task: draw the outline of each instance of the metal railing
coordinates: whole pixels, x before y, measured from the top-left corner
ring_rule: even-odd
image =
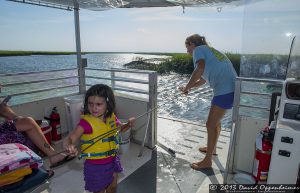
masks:
[[[12,105],[20,104],[49,98],[54,97],[75,94],[79,93],[77,87],[79,86],[78,81],[78,75],[76,72],[77,68],[69,68],[65,69],[51,70],[44,71],[24,72],[14,73],[0,74],[0,81],[3,87],[0,94],[0,98],[5,96],[8,95],[14,96],[13,97],[10,103]]]
[[[12,105],[20,104],[48,98],[71,95],[74,94],[79,94],[79,89],[80,85],[78,82],[79,77],[77,72],[78,68],[70,68],[66,69],[52,70],[33,72],[25,72],[1,74],[0,77],[0,81],[3,87],[0,93],[0,97],[3,97],[7,95],[16,96],[12,98],[11,106]],[[157,72],[152,71],[120,69],[114,68],[110,69],[90,68],[85,68],[86,74],[84,78],[86,81],[90,80],[94,80],[94,83],[106,81],[110,81],[107,84],[111,86],[113,90],[117,92],[119,91],[128,93],[132,93],[146,95],[150,103],[157,103],[151,100],[157,98]],[[93,71],[96,73],[89,75],[86,71]],[[94,84],[86,83],[85,87],[87,88]],[[120,85],[119,82],[126,83],[130,85]],[[107,76],[103,76],[103,72],[108,72]],[[139,85],[144,85],[145,89],[141,89]],[[20,98],[14,101],[13,99],[18,97]],[[122,72],[123,76],[117,75]],[[134,77],[129,76],[132,73]],[[54,96],[51,92],[55,92]],[[68,71],[71,73],[64,73]],[[49,94],[46,94],[48,90]],[[33,94],[37,94],[37,97]],[[38,96],[40,94],[44,96]]]
[[[114,68],[110,69],[90,68],[87,67],[85,73],[86,83],[86,87],[93,86],[89,83],[92,79],[96,84],[99,80],[101,84],[104,81],[108,82],[107,84],[116,92],[125,92],[127,96],[132,97],[138,97],[142,99],[146,99],[147,105],[146,112],[151,112],[148,116],[148,122],[146,127],[142,144],[142,148],[147,141],[150,147],[155,145],[157,140],[157,133],[156,135],[157,125],[157,72],[152,71],[121,69]],[[125,83],[128,85],[122,85],[119,83]],[[140,155],[143,153],[141,148]],[[139,88],[144,86],[144,89]],[[146,98],[141,96],[145,96],[146,94]],[[106,74],[103,72],[107,72]]]
[[[117,91],[121,91],[130,93],[134,93],[148,95],[147,99],[151,100],[151,98],[156,98],[157,92],[157,73],[153,71],[136,70],[122,69],[114,68],[110,69],[90,68],[86,68],[86,71],[93,71],[96,73],[99,72],[109,72],[111,73],[106,75],[108,76],[99,76],[99,74],[95,75],[90,75],[89,76],[87,72],[85,76],[88,83],[88,79],[101,80],[111,81],[109,83],[113,90]],[[132,83],[133,84],[128,86],[124,85],[118,85],[117,82],[118,82]],[[148,85],[147,89],[141,89],[140,86],[143,85]],[[117,75],[119,74],[117,73],[122,73],[126,75],[126,76]],[[93,84],[87,83],[86,82],[86,86],[90,86]],[[136,77],[127,77],[131,74],[132,74]],[[146,78],[146,80],[141,78],[141,76],[147,77]],[[140,78],[137,77],[139,74]]]
[[[248,99],[252,97],[253,99],[258,98],[260,99],[256,101],[261,101],[264,97],[266,102],[267,101],[271,101],[272,92],[275,91],[270,89],[269,91],[265,90],[264,92],[261,92],[261,87],[259,87],[259,85],[263,87],[268,85],[276,87],[279,86],[280,91],[281,93],[281,86],[283,85],[283,81],[281,80],[269,79],[247,78],[241,77],[237,77],[235,85],[235,89],[234,104],[232,118],[233,116],[233,121],[236,122],[241,114],[242,114],[240,109],[245,108],[249,110],[254,110],[264,111],[265,113],[269,113],[270,111],[270,107],[267,103],[256,105],[248,101],[244,102],[243,97],[246,98],[245,95],[249,96]],[[256,87],[252,87],[252,89],[250,92],[247,83],[254,83],[258,85]],[[255,115],[250,113],[246,115],[249,116],[253,116]]]
[[[226,165],[226,171],[224,177],[224,183],[228,183],[229,179],[228,174],[233,174],[234,170],[234,158],[236,149],[235,148],[237,137],[237,131],[239,130],[238,125],[239,127],[238,121],[241,116],[255,117],[257,113],[249,113],[245,116],[241,111],[242,108],[245,108],[251,111],[256,110],[266,112],[269,116],[270,112],[270,105],[268,106],[264,105],[260,106],[254,105],[250,103],[246,104],[243,104],[243,95],[250,95],[254,96],[260,99],[257,101],[261,101],[261,97],[266,97],[266,100],[271,101],[272,93],[275,90],[265,91],[263,94],[259,85],[263,85],[279,86],[280,92],[283,84],[283,80],[266,79],[250,78],[238,77],[235,83],[235,87],[234,104],[232,114],[232,127],[230,139],[230,143],[229,147],[227,160]],[[257,86],[253,89],[249,91],[249,87],[247,87],[247,83],[255,83]]]

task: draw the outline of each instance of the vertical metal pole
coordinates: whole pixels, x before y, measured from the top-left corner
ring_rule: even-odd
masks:
[[[153,72],[148,75],[149,85],[149,97],[147,107],[147,112],[149,112],[148,116],[147,117],[147,123],[143,140],[138,157],[142,157],[144,147],[147,142],[148,147],[153,148],[154,148],[157,142],[157,73]],[[151,130],[148,129],[152,128],[151,129]]]
[[[157,107],[157,72],[151,72],[153,73],[149,74],[149,104],[151,109],[152,109]],[[151,129],[149,133],[150,139],[148,137],[150,144],[148,145],[152,148],[156,145],[157,141],[157,109],[155,109],[151,114],[151,125],[150,123]]]
[[[224,184],[232,183],[230,182],[229,181],[229,174],[233,174],[234,170],[234,164],[235,148],[236,142],[237,128],[238,128],[240,123],[238,123],[239,115],[240,100],[241,86],[241,82],[243,81],[237,78],[235,83],[234,102],[232,116],[232,123],[230,141],[226,165],[226,168],[224,176]]]
[[[78,76],[79,88],[79,92],[80,94],[85,93],[86,89],[85,76],[85,72],[83,64],[82,66],[81,48],[80,33],[79,16],[79,5],[77,0],[73,0],[74,4],[74,14],[75,30],[76,46],[77,60]]]
[[[151,115],[152,112],[149,112],[149,109],[148,111],[147,109],[148,114],[147,118],[147,122],[146,126],[143,140],[141,146],[140,151],[138,155],[138,157],[141,157],[143,154],[144,147],[147,139],[149,127],[151,126],[150,124],[150,120],[152,116]]]
[[[234,102],[232,116],[232,121],[236,123],[238,119],[240,107],[240,97],[242,86],[242,80],[237,78],[235,84],[235,85]]]

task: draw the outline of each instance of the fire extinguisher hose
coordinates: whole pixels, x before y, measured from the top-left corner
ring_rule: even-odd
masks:
[[[263,154],[266,154],[271,155],[272,151],[265,151],[258,149],[255,150]]]

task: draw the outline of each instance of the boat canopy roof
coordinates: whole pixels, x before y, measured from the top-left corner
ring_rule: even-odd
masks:
[[[242,0],[8,0],[11,1],[30,4],[43,6],[56,8],[70,10],[70,11],[75,8],[91,10],[96,11],[103,11],[108,9],[117,8],[135,8],[158,7],[162,7],[185,6],[187,7],[192,6],[218,6],[233,5],[237,6],[245,4],[248,1]],[[260,0],[251,0],[254,1],[262,1]]]

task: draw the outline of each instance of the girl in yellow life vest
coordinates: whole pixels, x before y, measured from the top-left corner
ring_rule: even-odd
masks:
[[[111,132],[111,134],[99,141],[97,137],[115,129],[122,124],[120,122],[114,114],[115,106],[115,98],[112,90],[109,86],[102,84],[98,84],[89,88],[85,95],[84,106],[84,114],[75,130],[72,132],[64,142],[65,147],[70,153],[78,155],[78,152],[74,145],[80,138],[81,142],[81,149],[85,151],[81,153],[81,157],[85,158],[84,167],[84,172],[85,188],[87,191],[101,193],[115,193],[117,185],[117,176],[123,169],[121,165],[119,157],[117,153],[118,143],[116,137],[116,132]],[[127,124],[121,126],[121,131],[125,131],[132,126],[135,121],[135,117],[129,119]]]

